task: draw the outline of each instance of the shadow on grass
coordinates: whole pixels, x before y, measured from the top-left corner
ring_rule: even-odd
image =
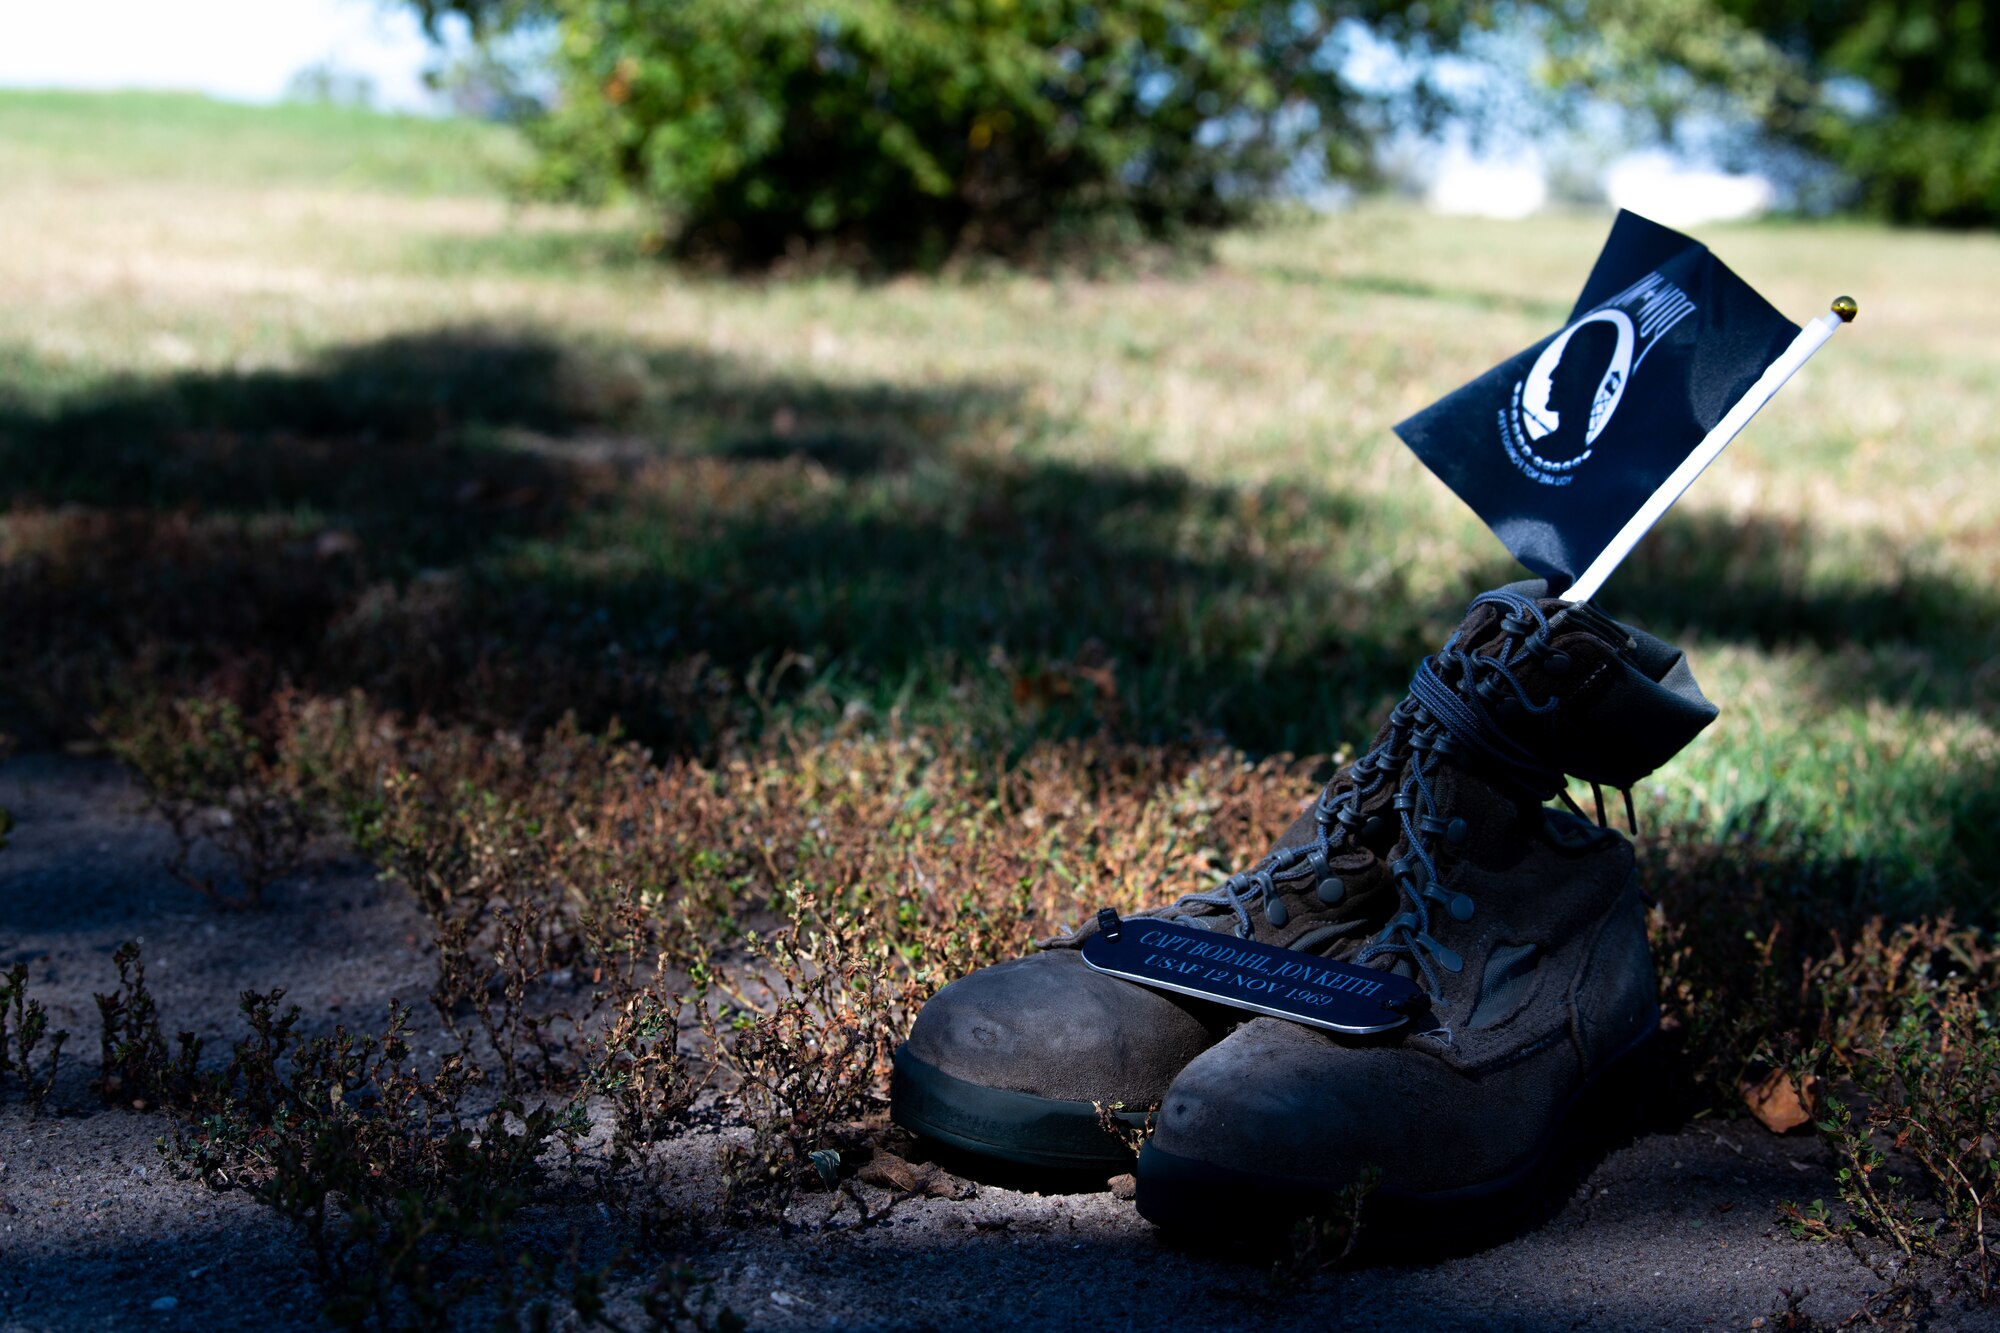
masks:
[[[615,717],[650,744],[703,750],[782,711],[828,721],[894,710],[913,720],[948,720],[1006,747],[1035,735],[1097,729],[1161,743],[1220,736],[1252,750],[1316,750],[1363,737],[1459,608],[1353,592],[1341,573],[1366,564],[1341,546],[1367,519],[1344,494],[1296,486],[1245,489],[1203,484],[1173,470],[1076,465],[1044,446],[1064,430],[1008,385],[970,381],[913,387],[800,378],[685,347],[645,351],[494,330],[444,329],[337,349],[299,371],[201,372],[105,384],[32,407],[33,383],[0,385],[0,501],[10,509],[0,586],[15,631],[0,649],[0,669],[16,700],[71,727],[116,690],[221,687],[252,699],[287,682],[312,690],[363,689],[383,703],[496,726],[535,728],[572,710],[593,726]],[[1816,578],[1827,543],[1806,525],[1675,516],[1619,576],[1611,610],[1657,629],[1812,650],[1826,661],[1828,695],[1909,697],[1914,673],[1947,702],[1991,692],[1996,593],[1908,570],[1889,583]],[[35,364],[17,355],[0,367],[31,382]]]
[[[1796,519],[1739,519],[1709,511],[1671,515],[1619,572],[1605,599],[1613,612],[1673,636],[1727,640],[1766,649],[1809,649],[1823,656],[1820,691],[1829,703],[1869,697],[1945,707],[1978,707],[2000,698],[2000,587],[1924,568],[1886,539],[1869,534],[1829,534]]]
[[[884,709],[975,716],[996,741],[1108,725],[1171,741],[1218,731],[1262,745],[1322,745],[1396,686],[1420,637],[1416,614],[1390,642],[1340,596],[1319,563],[1353,515],[1341,497],[1204,487],[1173,471],[1079,466],[1036,456],[1051,424],[1006,385],[844,385],[770,374],[700,352],[561,347],[535,336],[447,330],[337,350],[302,371],[188,374],[103,385],[38,408],[21,406],[34,386],[1,393],[0,491],[10,513],[3,593],[17,632],[0,651],[16,703],[71,728],[120,690],[220,688],[252,699],[286,682],[315,690],[362,688],[383,703],[486,724],[534,728],[572,710],[594,726],[614,716],[656,746],[705,748],[784,705],[835,718]]]
[[[1827,533],[1797,519],[1696,512],[1671,512],[1618,570],[1596,601],[1607,612],[1677,643],[1718,640],[1764,650],[1809,653],[1808,671],[1819,699],[1833,706],[1874,698],[1915,706],[1975,709],[2000,701],[2000,588],[1922,566],[1916,556],[1873,534]],[[1497,584],[1519,575],[1497,560],[1484,567],[1484,579]]]

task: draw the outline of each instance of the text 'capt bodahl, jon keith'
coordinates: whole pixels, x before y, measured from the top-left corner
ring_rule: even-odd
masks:
[[[1261,953],[1234,947],[1224,940],[1203,940],[1177,932],[1153,930],[1142,935],[1139,942],[1145,946],[1169,951],[1188,959],[1265,974],[1261,977],[1244,980],[1292,981],[1359,996],[1370,996],[1383,989],[1382,983],[1346,972],[1329,970],[1294,961],[1276,961]],[[1146,960],[1146,966],[1164,965],[1173,970],[1177,960],[1152,953]]]

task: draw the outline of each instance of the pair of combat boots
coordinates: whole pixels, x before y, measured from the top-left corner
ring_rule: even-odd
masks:
[[[1339,774],[1256,867],[1145,916],[1400,975],[1422,992],[1408,1019],[1382,1035],[1357,1039],[1094,971],[1080,951],[1101,923],[950,983],[923,1008],[895,1062],[893,1116],[902,1126],[963,1151],[1030,1167],[1124,1170],[1130,1153],[1098,1108],[1153,1129],[1138,1159],[1138,1210],[1158,1225],[1194,1228],[1253,1217],[1275,1222],[1321,1210],[1371,1169],[1381,1195],[1419,1208],[1509,1197],[1537,1176],[1583,1094],[1644,1048],[1658,1025],[1655,986],[1631,845],[1617,832],[1544,802],[1566,793],[1566,776],[1625,789],[1673,756],[1716,716],[1677,649],[1528,583],[1479,596],[1445,648],[1426,660],[1366,754]]]

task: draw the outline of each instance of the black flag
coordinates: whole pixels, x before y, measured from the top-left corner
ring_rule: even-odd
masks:
[[[1800,332],[1697,241],[1622,210],[1565,327],[1395,427],[1421,460],[1473,508],[1522,563],[1549,580],[1552,591],[1566,589]]]

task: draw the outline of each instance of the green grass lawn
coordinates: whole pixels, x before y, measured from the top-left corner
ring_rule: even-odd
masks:
[[[1102,732],[1143,744],[1221,741],[1255,752],[1352,750],[1473,592],[1516,575],[1496,541],[1391,436],[1392,423],[1554,327],[1594,258],[1607,219],[1565,215],[1514,223],[1437,219],[1389,203],[1222,240],[1212,265],[1115,281],[1013,276],[866,283],[822,276],[743,283],[673,271],[640,253],[643,218],[511,204],[500,182],[523,156],[505,130],[310,108],[248,109],[177,96],[0,95],[0,490],[0,550],[13,590],[48,617],[4,651],[27,728],[86,715],[106,681],[190,684],[244,659],[313,691],[363,687],[385,704],[534,727],[570,707],[662,747],[709,753],[780,718],[807,728],[943,725],[1001,756],[1051,733]],[[1642,815],[1706,836],[1771,836],[1899,909],[1948,900],[1987,914],[1994,906],[2000,571],[2000,238],[1780,222],[1704,229],[1703,238],[1795,319],[1851,290],[1863,314],[1776,402],[1610,584],[1602,605],[1685,643],[1724,718],[1643,793]],[[493,676],[477,700],[454,686],[475,667]],[[80,537],[85,514],[123,534]]]
[[[80,94],[65,92],[0,92],[0,172],[11,185],[63,183],[74,186],[142,181],[270,188],[297,185],[421,196],[490,193],[497,179],[527,163],[527,156],[516,134],[472,121],[393,116],[334,106],[291,103],[253,109],[183,93]]]

